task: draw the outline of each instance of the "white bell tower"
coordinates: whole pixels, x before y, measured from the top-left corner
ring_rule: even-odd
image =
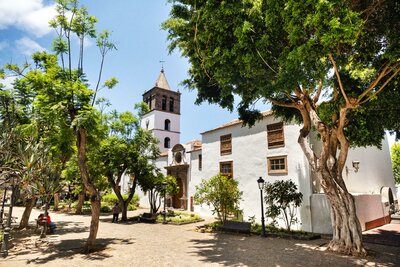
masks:
[[[141,127],[152,131],[155,137],[159,138],[159,147],[161,152],[164,152],[175,145],[180,143],[180,97],[181,93],[171,90],[165,76],[164,69],[162,68],[154,87],[143,94],[143,101],[150,107],[150,112],[144,115],[141,123]]]

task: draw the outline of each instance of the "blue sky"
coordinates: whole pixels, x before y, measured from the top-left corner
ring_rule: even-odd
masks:
[[[118,77],[119,83],[113,90],[101,91],[100,96],[108,98],[112,104],[112,108],[122,111],[128,110],[133,111],[134,104],[142,100],[143,92],[153,87],[161,69],[161,60],[165,61],[164,66],[166,76],[170,85],[173,90],[178,90],[182,93],[181,102],[181,143],[196,139],[201,139],[200,133],[220,125],[237,117],[237,113],[224,110],[218,106],[205,103],[199,106],[195,105],[196,92],[191,92],[179,84],[186,78],[189,66],[187,60],[181,57],[179,51],[169,54],[168,49],[167,32],[160,29],[160,24],[168,18],[170,7],[165,0],[133,0],[120,0],[116,1],[102,0],[81,0],[81,4],[88,8],[90,14],[95,15],[99,20],[97,26],[98,30],[106,29],[113,32],[112,39],[118,50],[110,53],[105,62],[104,79],[113,76]],[[52,40],[55,36],[54,32],[47,26],[47,21],[54,16],[54,2],[45,0],[0,0],[0,65],[11,62],[20,63],[30,59],[30,55],[35,51],[45,49],[49,52]],[[99,66],[99,51],[92,41],[86,48],[85,71],[94,86]],[[261,109],[267,109],[266,105]]]

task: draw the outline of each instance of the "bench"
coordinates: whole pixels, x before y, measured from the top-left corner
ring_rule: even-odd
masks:
[[[139,217],[139,222],[151,223],[155,223],[156,222],[156,218],[157,214],[149,213],[144,213],[140,216]]]
[[[221,231],[230,232],[241,233],[250,234],[251,230],[251,223],[247,222],[231,221],[225,221],[223,225],[217,228],[217,230]]]

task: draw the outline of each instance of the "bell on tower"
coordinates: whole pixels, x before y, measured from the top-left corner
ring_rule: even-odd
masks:
[[[144,128],[152,131],[154,135],[159,139],[159,147],[162,152],[172,147],[180,142],[180,97],[181,93],[176,91],[171,90],[165,74],[163,66],[153,88],[147,91],[143,95],[143,101],[149,106],[150,112],[144,115],[142,122],[142,128]]]

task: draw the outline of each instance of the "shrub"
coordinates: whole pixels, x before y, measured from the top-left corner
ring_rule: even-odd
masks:
[[[238,182],[231,178],[225,176],[219,175],[214,176],[208,180],[203,179],[200,185],[196,186],[196,192],[194,196],[194,200],[196,204],[202,204],[204,203],[213,208],[213,213],[216,213],[220,221],[224,222],[229,214],[235,214],[239,212],[239,203],[242,196],[242,192],[238,188]]]
[[[102,201],[105,205],[106,204],[111,207],[117,202],[119,202],[118,198],[115,194],[111,193],[112,194],[107,194],[103,196],[102,197]],[[138,205],[139,201],[139,197],[136,193],[128,205],[128,210],[135,210]],[[128,195],[123,195],[121,196],[125,199],[124,200],[128,198]]]
[[[267,208],[266,209],[266,213],[267,217],[271,218],[273,224],[276,224],[276,219],[280,214],[283,219],[286,225],[286,229],[290,232],[291,225],[297,221],[296,215],[297,207],[301,206],[302,200],[302,193],[297,191],[297,186],[293,181],[289,180],[279,180],[272,183],[267,182],[265,186],[265,200]]]
[[[101,212],[107,213],[111,212],[112,209],[107,205],[102,205],[100,209]]]

